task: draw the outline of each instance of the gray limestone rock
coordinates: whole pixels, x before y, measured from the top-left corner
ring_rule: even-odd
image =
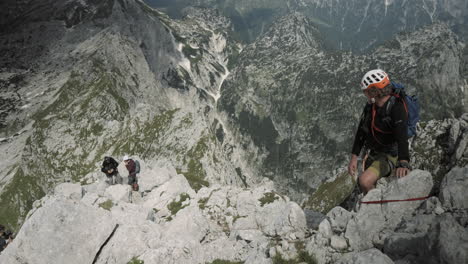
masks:
[[[113,220],[108,212],[100,208],[91,207],[70,199],[65,199],[62,197],[57,197],[46,201],[41,208],[37,209],[34,213],[26,222],[11,245],[0,255],[0,262],[13,264],[18,263],[36,263],[40,264],[57,263],[74,263],[78,264],[91,263],[97,254],[100,248],[112,234],[116,226],[116,222]]]
[[[306,215],[307,227],[310,229],[318,230],[319,224],[327,217],[323,214],[312,210],[306,209],[304,209],[305,217]]]
[[[340,236],[332,235],[330,243],[331,247],[339,251],[342,251],[348,248],[348,244],[345,238],[344,238]]]
[[[334,232],[342,232],[345,230],[349,220],[350,220],[354,214],[350,212],[341,207],[337,206],[339,207],[335,207],[327,213],[327,216],[330,222],[332,228]]]
[[[130,192],[131,194],[131,188],[129,185],[123,184],[118,184],[110,186],[105,190],[105,191],[104,195],[110,199],[118,202],[120,201],[125,202],[129,202]]]
[[[360,208],[355,217],[349,220],[345,233],[345,237],[349,239],[350,246],[355,250],[364,250],[374,247],[374,243],[381,243],[381,238],[379,233],[385,229],[391,230],[399,224],[404,215],[413,213],[419,207],[423,200],[410,201],[374,204],[361,204]],[[362,200],[363,202],[368,201],[395,200],[413,198],[426,197],[430,193],[432,186],[432,176],[427,172],[418,170],[414,170],[408,176],[390,182],[387,189],[372,189]]]
[[[324,219],[319,225],[318,231],[325,237],[328,238],[330,238],[333,234],[332,228],[329,221],[330,220]]]
[[[393,264],[394,262],[386,255],[377,249],[373,248],[367,250],[358,252],[349,253],[345,254],[342,258],[338,260],[337,264],[361,264],[365,263],[386,264]]]
[[[385,252],[394,259],[399,260],[411,259],[418,263],[427,263],[431,264],[442,263],[468,263],[468,231],[456,221],[454,217],[447,213],[440,215],[416,215],[415,217],[407,219],[393,234],[388,236],[385,241],[384,248]]]
[[[84,193],[84,192],[80,184],[64,183],[59,185],[55,187],[54,194],[57,196],[62,196],[73,199],[74,200],[79,200],[83,197]]]
[[[451,208],[468,209],[468,195],[466,195],[466,190],[468,190],[468,166],[463,168],[454,168],[446,175],[441,184],[441,188],[439,197],[444,207]]]

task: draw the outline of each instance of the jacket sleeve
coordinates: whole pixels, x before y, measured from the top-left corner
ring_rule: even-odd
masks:
[[[365,140],[365,133],[362,129],[365,121],[366,111],[368,107],[367,108],[367,104],[361,115],[360,121],[356,132],[352,149],[352,154],[359,156],[362,148],[364,144]]]
[[[397,143],[398,147],[398,160],[405,160],[409,161],[410,159],[409,154],[409,150],[407,126],[408,115],[403,102],[396,102],[394,106],[392,107],[391,116],[393,128],[393,132],[394,138]]]

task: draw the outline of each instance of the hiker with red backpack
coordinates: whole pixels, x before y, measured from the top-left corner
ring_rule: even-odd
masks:
[[[415,136],[416,124],[419,119],[419,107],[416,97],[407,96],[404,91],[404,87],[398,84],[391,82],[387,73],[379,69],[369,71],[365,74],[361,82],[361,88],[368,99],[368,102],[365,107],[356,133],[352,151],[352,156],[348,166],[348,173],[356,178],[358,156],[364,148],[366,154],[363,160],[363,172],[357,180],[363,192],[366,193],[374,188],[378,178],[390,176],[393,171],[398,178],[406,176],[410,172],[411,168],[409,161],[409,151],[408,136]]]
[[[136,159],[135,161],[132,159],[128,157],[130,156],[125,155],[123,158],[123,160],[127,169],[129,173],[128,178],[128,183],[132,188],[133,191],[138,191],[139,187],[138,185],[137,174],[138,173],[140,172],[140,165],[138,161]]]

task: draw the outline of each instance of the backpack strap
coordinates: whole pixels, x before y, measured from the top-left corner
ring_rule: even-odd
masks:
[[[399,89],[397,92],[390,97],[389,101],[386,106],[385,113],[386,117],[391,118],[391,111],[396,101],[397,100],[401,100],[408,116],[408,110],[407,105],[405,99],[405,95],[403,90]],[[375,104],[373,104],[372,107],[372,114],[371,129],[373,137],[378,143],[384,146],[391,146],[382,143],[376,138],[374,130],[384,134],[390,134],[393,132],[385,131],[384,131],[380,129],[375,125],[375,120],[376,112]]]

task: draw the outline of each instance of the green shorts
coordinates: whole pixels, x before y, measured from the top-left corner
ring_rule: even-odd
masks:
[[[397,158],[396,156],[392,156],[388,154],[382,153],[373,153],[375,154],[370,154],[365,163],[365,170],[369,169],[370,170],[376,174],[379,179],[382,177],[386,177],[390,176],[394,169],[397,162]]]

